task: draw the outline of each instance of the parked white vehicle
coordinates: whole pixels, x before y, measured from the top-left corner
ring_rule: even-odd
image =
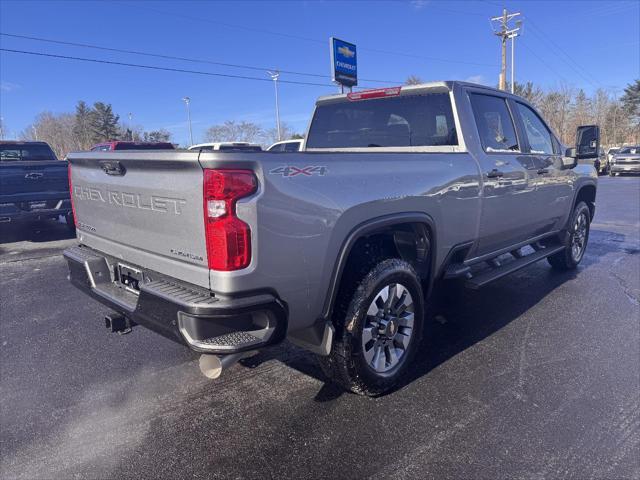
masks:
[[[277,142],[270,146],[266,151],[283,152],[297,152],[301,150],[305,139],[291,139],[293,140],[288,140]]]
[[[258,144],[254,144],[247,142],[213,142],[209,143],[203,143],[190,146],[188,150],[217,151],[262,151],[262,147]]]

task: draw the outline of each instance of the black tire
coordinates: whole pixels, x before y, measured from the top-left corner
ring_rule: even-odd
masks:
[[[548,262],[554,269],[562,271],[570,270],[576,268],[584,256],[585,251],[587,247],[590,228],[591,214],[589,209],[585,202],[580,201],[575,207],[570,218],[568,229],[569,237],[568,246],[563,250],[547,258]],[[581,244],[578,252],[576,246],[577,242]]]
[[[615,173],[611,171],[611,170],[610,168],[608,174],[610,177],[614,177],[615,175]]]
[[[380,261],[364,269],[366,273],[342,288],[338,295],[343,297],[342,308],[338,307],[335,316],[336,333],[329,357],[319,357],[320,364],[327,377],[344,388],[358,394],[373,396],[379,395],[397,386],[411,364],[421,339],[424,313],[424,301],[421,283],[416,273],[409,263],[400,259],[393,258]],[[389,311],[389,321],[383,313],[387,307],[381,307],[377,315],[368,315],[367,311],[377,307],[385,288],[389,299],[398,297],[394,304],[404,301],[413,303],[409,310],[402,302],[403,310]],[[411,328],[400,318],[409,314],[413,313]],[[388,371],[376,371],[371,362],[376,363],[381,369],[388,368]],[[365,325],[369,334],[363,339]],[[372,332],[375,337],[368,341]]]

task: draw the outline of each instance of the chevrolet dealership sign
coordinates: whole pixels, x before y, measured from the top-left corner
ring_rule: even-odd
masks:
[[[350,87],[357,84],[357,54],[355,45],[333,37],[330,37],[330,43],[332,78],[333,81],[342,85]]]

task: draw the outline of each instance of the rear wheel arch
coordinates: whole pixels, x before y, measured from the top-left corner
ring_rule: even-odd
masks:
[[[376,256],[380,258],[400,258],[411,264],[426,285],[427,295],[430,290],[434,277],[434,258],[433,253],[436,247],[436,233],[435,224],[431,216],[424,213],[415,212],[384,216],[372,219],[359,225],[352,230],[343,243],[337,256],[323,307],[322,318],[331,320],[338,294],[345,279],[345,275],[355,258],[360,255]]]

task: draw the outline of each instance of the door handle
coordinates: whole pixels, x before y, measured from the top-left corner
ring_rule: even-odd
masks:
[[[492,169],[491,171],[487,173],[487,177],[490,178],[499,178],[504,176],[504,172],[501,171],[497,169]]]
[[[537,173],[540,174],[545,174],[549,173],[549,170],[546,168],[541,168],[537,170]]]

